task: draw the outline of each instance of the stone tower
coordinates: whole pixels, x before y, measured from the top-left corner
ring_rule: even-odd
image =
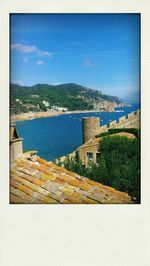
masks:
[[[16,125],[15,124],[11,124],[10,131],[10,159],[12,163],[14,161],[21,157],[23,153],[22,142],[23,139],[19,137],[18,133],[16,129]]]
[[[83,143],[84,143],[92,138],[97,134],[99,134],[100,128],[100,118],[98,117],[84,117],[86,118],[82,118],[82,125],[83,139]]]

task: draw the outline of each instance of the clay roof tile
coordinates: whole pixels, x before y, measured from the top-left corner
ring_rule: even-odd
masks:
[[[11,168],[10,179],[10,183],[11,187],[10,192],[10,203],[20,204],[24,203],[43,204],[59,203],[68,204],[82,204],[113,203],[134,203],[131,198],[127,193],[118,191],[113,188],[105,186],[99,183],[77,174],[67,170],[43,159],[38,156],[35,162],[30,161],[26,156],[25,158],[20,160],[16,161],[15,165],[13,164]]]

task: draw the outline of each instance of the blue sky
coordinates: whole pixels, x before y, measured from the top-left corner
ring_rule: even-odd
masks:
[[[139,15],[133,14],[11,14],[11,82],[23,85],[33,85],[39,83],[57,84],[64,83],[75,83],[100,90],[104,93],[121,97],[124,101],[134,102],[138,99],[139,91],[139,37]]]

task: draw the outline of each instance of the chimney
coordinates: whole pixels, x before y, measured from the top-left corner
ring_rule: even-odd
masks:
[[[23,153],[22,142],[23,139],[19,137],[16,127],[16,125],[15,124],[11,124],[10,129],[10,159],[12,163],[14,161],[21,157]]]

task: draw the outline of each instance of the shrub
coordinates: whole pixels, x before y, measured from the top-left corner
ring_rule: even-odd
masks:
[[[112,134],[123,132],[130,133],[135,135],[135,137],[140,137],[140,130],[136,128],[112,128],[114,129],[109,129],[108,132],[104,132],[97,135],[96,134],[96,138],[107,136],[111,135]]]

